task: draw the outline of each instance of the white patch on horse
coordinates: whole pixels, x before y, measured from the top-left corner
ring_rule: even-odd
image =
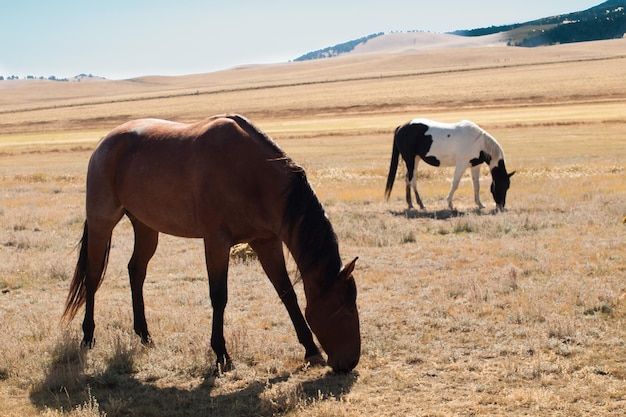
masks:
[[[440,166],[448,167],[455,166],[464,160],[470,165],[469,160],[479,157],[481,148],[481,144],[478,140],[480,136],[484,131],[475,124],[465,120],[455,124],[451,124],[431,121],[426,119],[415,119],[410,122],[413,124],[421,123],[430,127],[424,134],[432,136],[433,142],[429,151],[424,157],[434,157],[440,162]]]

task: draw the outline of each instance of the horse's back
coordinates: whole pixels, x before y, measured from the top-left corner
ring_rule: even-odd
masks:
[[[90,171],[105,169],[107,165],[113,165],[117,173],[137,170],[136,174],[145,173],[167,173],[176,177],[189,175],[218,165],[225,169],[238,169],[241,162],[265,161],[267,157],[276,157],[275,152],[253,138],[250,131],[245,131],[235,117],[216,116],[193,124],[185,124],[156,119],[141,119],[128,122],[115,128],[101,140],[91,157]]]
[[[200,237],[219,227],[219,223],[247,227],[243,219],[252,217],[248,211],[253,207],[261,213],[268,212],[269,199],[276,198],[287,185],[288,180],[269,161],[281,156],[276,148],[264,144],[265,138],[257,137],[244,119],[233,117],[213,117],[194,124],[184,124],[152,119],[145,119],[129,122],[114,129],[102,140],[92,155],[87,178],[88,207],[116,205],[116,210],[123,210],[156,230],[183,237]],[[241,230],[232,234],[246,234]]]
[[[224,133],[233,122],[228,120],[210,119],[194,124],[185,124],[156,119],[140,119],[125,123],[113,129],[101,140],[90,158],[87,176],[87,190],[105,188],[115,190],[115,193],[123,195],[126,187],[150,187],[156,180],[161,188],[167,186],[167,182],[178,182],[190,186],[193,180],[191,176],[198,175],[198,170],[204,170],[214,165],[217,152],[211,152],[211,148],[221,149],[223,154],[219,160],[223,161],[225,156],[232,155],[226,148],[235,144],[235,141],[227,141],[225,137],[236,137],[232,132],[229,136]],[[232,125],[230,130],[234,131],[236,127]],[[214,134],[221,129],[222,134]]]
[[[410,120],[409,124],[416,125],[421,124],[427,127],[427,134],[428,134],[441,139],[449,137],[458,140],[464,140],[466,136],[471,137],[474,133],[478,134],[482,129],[474,122],[467,120],[463,120],[453,123],[447,123],[421,118]]]
[[[476,124],[468,120],[464,120],[454,123],[447,123],[421,118],[416,118],[408,122],[405,126],[419,133],[412,140],[422,144],[415,147],[418,151],[417,154],[427,162],[439,166],[456,166],[459,160],[468,160],[476,156],[480,150],[480,144],[475,141],[482,131]]]

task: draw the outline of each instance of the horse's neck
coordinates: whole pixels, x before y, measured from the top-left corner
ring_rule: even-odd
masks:
[[[483,151],[489,155],[491,159],[490,158],[489,167],[492,168],[498,166],[500,160],[504,160],[504,155],[502,149],[496,140],[490,134],[485,131],[484,130],[482,134],[483,140]]]

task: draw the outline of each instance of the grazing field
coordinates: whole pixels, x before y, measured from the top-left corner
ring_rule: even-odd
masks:
[[[21,85],[0,83],[0,359],[0,416],[273,416],[286,416],[617,415],[626,414],[626,215],[626,39],[532,49],[492,48],[350,58],[235,69],[211,74],[86,83],[35,82]],[[77,255],[84,217],[84,182],[88,158],[98,139],[115,125],[136,117],[159,117],[189,122],[220,112],[241,112],[274,138],[293,159],[303,166],[337,233],[344,262],[359,256],[356,272],[363,347],[361,361],[353,373],[334,375],[329,369],[303,365],[303,352],[283,306],[253,255],[243,250],[232,254],[225,334],[236,369],[217,377],[210,343],[211,311],[201,241],[162,236],[144,288],[148,321],[156,346],[144,349],[133,331],[130,291],[126,270],[132,247],[130,222],[123,220],[114,233],[108,272],[96,298],[96,348],[80,350],[82,310],[68,328],[59,322]],[[455,196],[455,210],[448,210],[446,201],[453,170],[419,166],[418,187],[427,210],[406,212],[403,173],[399,174],[389,203],[382,200],[395,126],[417,116],[449,121],[472,119],[493,134],[505,150],[508,170],[516,170],[507,199],[507,212],[494,213],[487,169],[483,169],[481,198],[487,209],[476,211],[468,171]],[[302,308],[305,301],[292,257],[287,261]]]

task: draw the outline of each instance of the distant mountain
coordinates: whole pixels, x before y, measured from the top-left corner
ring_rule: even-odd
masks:
[[[514,25],[498,26],[468,30],[453,31],[452,34],[463,36],[481,36],[498,33],[505,33],[509,40],[509,45],[530,47],[555,44],[622,38],[626,33],[626,0],[609,0],[599,5],[583,11],[548,17]]]
[[[482,42],[464,42],[458,39],[452,40],[453,36],[468,38],[480,38],[488,42],[498,41],[513,46],[533,47],[535,46],[620,38],[626,36],[626,0],[609,0],[599,5],[583,11],[548,17],[531,21],[524,23],[467,30],[460,30],[448,33],[445,42],[438,42],[441,37],[427,38],[427,32],[409,32],[399,41],[406,44],[407,40],[414,43],[420,47],[409,48],[404,47],[406,51],[413,50],[424,50],[427,46],[422,42],[427,39],[433,41],[431,49],[441,47],[468,47],[480,45]],[[327,58],[368,49],[369,45],[373,43],[381,44],[385,43],[389,44],[388,40],[393,34],[385,34],[381,32],[305,54],[294,60],[299,61]],[[398,39],[389,51],[399,52]],[[370,49],[377,50],[376,46]]]
[[[379,33],[371,34],[367,36],[354,40],[346,42],[322,49],[307,53],[293,60],[296,61],[303,61],[310,60],[333,57],[350,52],[354,49],[357,45],[365,43],[369,40],[384,34],[383,31]]]

